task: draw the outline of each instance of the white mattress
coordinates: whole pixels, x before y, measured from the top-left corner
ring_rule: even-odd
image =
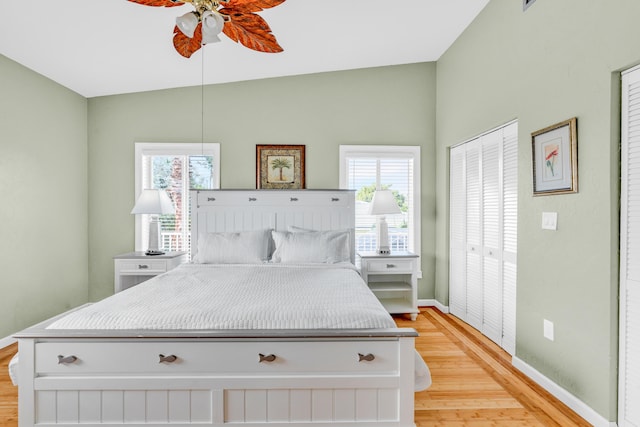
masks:
[[[243,265],[183,264],[177,268],[66,316],[49,325],[48,329],[336,329],[395,328],[395,322],[368,288],[350,263],[340,264],[322,264],[288,265],[279,264]]]

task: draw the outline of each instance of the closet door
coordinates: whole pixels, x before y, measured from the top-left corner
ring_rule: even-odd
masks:
[[[620,292],[619,377],[618,423],[620,427],[640,426],[640,350],[640,66],[622,75],[622,142],[621,209],[620,260]]]
[[[517,217],[517,124],[513,123],[451,149],[450,154],[450,294],[449,303],[451,313],[473,326],[513,355],[515,348]]]
[[[483,304],[482,333],[500,345],[502,337],[503,321],[502,245],[502,180],[501,171],[502,131],[498,130],[482,137],[482,262]]]
[[[466,201],[465,182],[466,178],[465,167],[465,157],[466,153],[465,144],[451,148],[450,155],[450,262],[449,309],[452,314],[466,321],[466,308],[467,304],[466,293]]]
[[[503,153],[502,184],[502,276],[503,320],[502,341],[501,346],[510,354],[515,354],[516,323],[517,234],[518,182],[517,178],[518,168],[518,157],[517,122],[503,128],[502,143]]]
[[[477,139],[466,144],[466,177],[465,181],[466,197],[466,221],[465,225],[466,231],[466,299],[467,303],[466,312],[466,322],[477,329],[482,331],[483,313],[483,307],[482,246],[482,204],[481,171],[481,139]]]

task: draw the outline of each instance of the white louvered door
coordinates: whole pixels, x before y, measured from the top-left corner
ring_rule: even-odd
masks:
[[[467,302],[466,319],[467,323],[480,330],[482,329],[483,309],[482,257],[481,222],[481,151],[480,138],[468,143],[466,149],[466,189],[466,234],[467,238],[466,265],[466,296]]]
[[[502,138],[502,132],[498,131],[482,136],[482,210],[483,280],[483,312],[482,333],[500,345],[502,337],[502,271],[501,267],[502,255],[502,232],[501,228],[502,220],[502,190],[500,168],[501,164]]]
[[[622,74],[622,143],[621,210],[620,259],[620,292],[619,377],[618,426],[623,427],[640,427],[640,352],[640,66]]]
[[[517,248],[518,182],[517,178],[518,170],[518,153],[517,124],[513,124],[503,128],[502,155],[503,162],[502,175],[502,262],[502,282],[503,314],[502,347],[510,354],[515,354],[516,323],[516,287],[517,265]]]
[[[450,312],[460,318],[466,319],[466,309],[467,305],[466,292],[466,213],[466,197],[464,189],[466,176],[465,169],[465,146],[460,146],[451,150],[450,157],[450,251],[450,283],[449,304]]]
[[[517,123],[512,123],[451,149],[450,156],[450,281],[449,304],[451,312],[479,330],[513,355],[515,348],[515,332],[517,224]]]

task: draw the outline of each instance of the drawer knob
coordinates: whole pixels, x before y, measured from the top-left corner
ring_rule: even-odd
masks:
[[[259,356],[259,363],[266,362],[272,362],[276,360],[276,356],[273,354],[265,355],[260,353]]]
[[[386,264],[386,268],[394,268],[397,266],[394,264]]]
[[[341,199],[334,197],[332,197],[331,200],[333,202],[337,202]]]
[[[290,199],[291,202],[295,202],[298,201],[298,198],[292,197]]]
[[[249,197],[248,201],[249,199],[249,203],[250,202],[256,201],[258,199],[251,197]]]
[[[138,269],[148,269],[149,267],[148,265],[144,264],[139,264],[138,267]]]
[[[376,357],[372,354],[371,353],[364,355],[360,353],[358,353],[359,358],[359,362],[367,361],[368,362],[373,361],[375,358]]]
[[[159,354],[159,363],[173,363],[178,359],[177,356],[173,355],[166,356],[162,354]]]
[[[77,357],[72,355],[70,356],[66,356],[58,355],[58,364],[71,364],[77,361],[78,359]]]

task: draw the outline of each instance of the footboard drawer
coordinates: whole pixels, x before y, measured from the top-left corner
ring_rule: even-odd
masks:
[[[301,342],[289,341],[255,342],[239,341],[217,342],[129,342],[125,343],[107,342],[43,342],[36,344],[35,360],[36,375],[92,373],[96,374],[117,373],[154,374],[159,373],[172,374],[199,373],[249,375],[257,373],[265,374],[330,372],[341,373],[396,373],[399,369],[399,346],[396,340],[363,340],[346,342],[336,341],[309,341]]]

